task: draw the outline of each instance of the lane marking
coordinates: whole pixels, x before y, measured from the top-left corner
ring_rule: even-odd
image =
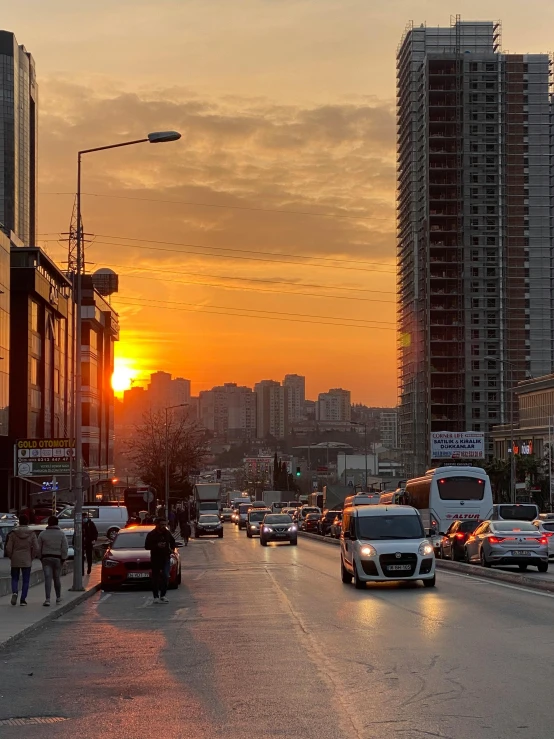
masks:
[[[141,605],[137,607],[139,608],[145,608],[153,604],[153,596],[147,596],[146,598],[145,596],[145,602]]]
[[[97,607],[101,604],[105,602],[112,596],[112,592],[107,592],[102,595],[102,596],[97,602],[96,600],[95,606]]]
[[[467,581],[473,581],[477,584],[488,584],[518,591],[538,596],[550,598],[554,598],[554,593],[545,592],[522,586],[513,585],[511,584],[498,581],[481,578],[475,575],[465,575],[461,573],[457,573],[441,570],[440,573],[440,578],[444,575],[461,578]]]

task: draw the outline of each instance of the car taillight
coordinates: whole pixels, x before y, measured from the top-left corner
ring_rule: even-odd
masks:
[[[466,534],[462,533],[456,533],[456,538],[460,539],[464,539],[466,536]]]
[[[504,541],[504,537],[500,537],[490,536],[488,540],[490,544],[496,544],[500,543]]]
[[[548,543],[547,537],[546,536],[542,536],[538,541],[541,545],[547,545]]]
[[[544,532],[543,536],[544,535],[547,538],[549,538],[553,536],[554,534],[554,532]]]

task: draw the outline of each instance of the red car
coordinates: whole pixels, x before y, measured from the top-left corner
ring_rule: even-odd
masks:
[[[101,584],[102,589],[106,591],[115,589],[123,585],[142,583],[150,583],[151,571],[150,552],[144,548],[146,536],[154,528],[150,525],[142,526],[137,525],[120,530],[103,557],[102,565]],[[171,554],[170,563],[169,589],[177,589],[181,581],[181,565],[179,552],[175,551]],[[182,543],[178,541],[177,546],[182,547]]]

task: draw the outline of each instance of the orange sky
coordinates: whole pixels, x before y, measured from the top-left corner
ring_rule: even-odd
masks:
[[[192,379],[194,393],[227,380],[249,385],[263,378],[281,379],[287,371],[306,375],[308,396],[338,385],[352,390],[353,401],[383,406],[396,403],[394,234],[395,50],[407,21],[449,25],[451,10],[436,0],[374,2],[363,0],[105,0],[82,4],[63,0],[24,0],[3,7],[2,22],[35,57],[40,87],[39,243],[59,262],[67,257],[58,235],[68,230],[74,196],[76,150],[140,137],[152,130],[178,129],[184,136],[177,144],[145,145],[91,155],[83,165],[83,224],[94,240],[87,250],[88,268],[110,266],[120,274],[120,293],[113,301],[122,321],[118,357],[142,377],[159,368]],[[554,4],[545,0],[462,1],[451,9],[468,19],[503,19],[503,47],[513,52],[550,51]]]

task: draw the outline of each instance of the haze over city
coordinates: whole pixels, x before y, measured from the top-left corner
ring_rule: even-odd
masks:
[[[229,380],[252,386],[258,379],[296,372],[306,375],[308,397],[336,386],[351,388],[353,401],[382,405],[396,404],[395,329],[395,48],[409,18],[447,25],[454,10],[466,18],[482,17],[482,3],[461,1],[455,9],[438,2],[394,2],[383,6],[360,0],[306,0],[302,2],[152,1],[73,3],[59,1],[12,3],[3,9],[3,27],[13,30],[36,59],[40,89],[38,242],[59,263],[68,258],[58,236],[68,231],[75,191],[75,155],[76,149],[143,135],[149,131],[176,127],[184,137],[172,147],[134,147],[89,158],[83,171],[83,202],[84,229],[94,237],[85,254],[89,269],[108,264],[120,274],[120,293],[112,300],[121,320],[121,340],[116,347],[120,390],[132,377],[140,382],[158,368],[192,379],[194,393]],[[503,18],[505,48],[539,52],[550,49],[552,8],[543,2],[488,2],[486,16]]]

